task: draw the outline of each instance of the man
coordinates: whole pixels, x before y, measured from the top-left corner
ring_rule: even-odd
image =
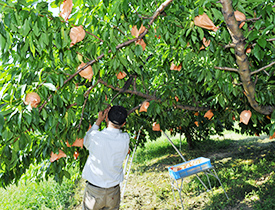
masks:
[[[114,210],[119,209],[120,201],[120,190],[119,183],[123,181],[124,176],[123,171],[123,162],[128,152],[130,139],[128,133],[124,133],[119,129],[126,123],[127,113],[125,108],[121,106],[114,106],[107,110],[99,112],[97,121],[88,132],[84,138],[84,145],[89,151],[89,155],[83,170],[82,177],[88,181],[84,192],[83,207],[84,210],[97,210],[101,209],[108,210]],[[107,127],[101,131],[98,131],[100,124],[106,118],[107,120]]]

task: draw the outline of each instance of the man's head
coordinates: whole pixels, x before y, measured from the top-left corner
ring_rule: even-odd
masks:
[[[122,127],[122,126],[126,121],[127,115],[127,111],[124,107],[120,106],[112,106],[109,111],[108,114],[108,120],[113,123],[117,128]]]

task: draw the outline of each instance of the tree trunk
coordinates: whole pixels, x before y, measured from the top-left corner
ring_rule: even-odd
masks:
[[[232,5],[232,1],[230,0],[222,0],[221,3],[223,7],[222,6],[222,11],[227,27],[228,30],[231,36],[232,40],[235,45],[235,50],[236,62],[238,66],[238,72],[240,76],[246,96],[249,102],[253,109],[262,114],[267,115],[271,114],[274,110],[274,106],[260,106],[256,100],[255,97],[256,93],[255,89],[255,85],[251,78],[251,71],[250,71],[248,59],[245,53],[245,46],[246,44],[245,39],[241,30],[239,29],[238,24],[235,18],[234,11]]]
[[[186,137],[189,149],[193,149],[194,145],[193,144],[192,137],[189,132],[185,132],[185,137]]]

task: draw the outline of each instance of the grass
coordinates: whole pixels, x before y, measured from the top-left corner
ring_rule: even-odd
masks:
[[[213,188],[213,194],[206,191],[196,176],[190,176],[183,179],[183,189],[182,193],[184,209],[223,210],[266,210],[275,209],[275,177],[274,173],[275,167],[275,140],[270,140],[267,136],[255,137],[247,136],[229,132],[225,132],[225,137],[213,136],[210,140],[198,143],[195,150],[189,150],[184,139],[181,143],[178,136],[172,138],[172,139],[177,148],[181,148],[181,152],[186,159],[189,160],[199,157],[205,157],[210,159],[230,199],[227,199],[217,179],[211,176],[210,177],[211,184]],[[171,186],[170,178],[167,167],[183,162],[183,161],[165,137],[158,138],[158,140],[146,143],[145,147],[137,149],[131,170],[126,189],[121,205],[121,210],[174,210],[181,209],[179,195],[177,191],[175,193],[176,204]],[[71,180],[65,179],[61,186],[51,179],[42,182],[38,184],[31,181],[31,175],[27,175],[17,186],[11,186],[6,191],[0,188],[0,209],[60,209],[81,210],[81,205],[85,183],[78,174]],[[207,184],[207,178],[202,172],[197,175]],[[25,185],[25,180],[28,180]]]
[[[38,166],[32,166],[30,170],[22,177],[18,185],[11,185],[6,189],[0,188],[0,209],[3,210],[32,210],[36,209],[43,210],[51,210],[55,209],[57,210],[68,209],[72,208],[70,206],[76,205],[77,201],[74,194],[77,183],[79,179],[79,175],[76,168],[73,168],[70,170],[72,174],[76,174],[70,178],[72,179],[65,179],[61,185],[54,181],[53,178],[39,182],[32,181],[33,179],[32,173],[35,172]]]
[[[274,174],[275,165],[274,161],[275,155],[275,141],[265,137],[251,137],[232,133],[228,133],[223,137],[214,137],[210,140],[198,144],[196,149],[188,151],[186,143],[181,145],[183,156],[188,160],[203,156],[210,159],[230,199],[228,201],[217,179],[210,177],[211,184],[213,188],[213,196],[211,192],[205,192],[204,188],[196,176],[191,176],[183,179],[183,190],[182,195],[184,199],[184,209],[249,209],[264,210],[275,209],[274,198],[275,191]],[[132,209],[181,209],[178,192],[175,193],[176,199],[178,206],[175,203],[167,167],[183,162],[183,161],[166,139],[163,137],[154,142],[148,142],[144,149],[138,148],[132,169],[132,173],[129,178],[123,202],[121,206],[121,210]],[[199,177],[207,184],[207,177],[202,173],[198,173]],[[180,143],[179,138],[174,138],[173,141],[178,148]]]

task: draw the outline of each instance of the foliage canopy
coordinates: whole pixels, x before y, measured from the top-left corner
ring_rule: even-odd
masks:
[[[107,108],[108,104],[122,105],[130,112],[125,129],[132,134],[143,125],[143,134],[148,134],[152,140],[161,134],[152,130],[153,121],[159,123],[162,130],[170,129],[172,133],[181,132],[188,136],[195,134],[201,136],[233,127],[234,119],[239,121],[242,110],[249,110],[253,113],[247,125],[240,123],[243,131],[251,134],[265,132],[273,135],[275,129],[274,98],[275,86],[274,78],[275,10],[273,0],[260,0],[240,1],[222,0],[218,2],[213,0],[198,1],[184,0],[144,0],[140,1],[122,0],[74,0],[72,10],[67,20],[51,12],[51,8],[57,8],[67,1],[56,0],[50,3],[45,1],[29,0],[12,1],[0,0],[0,47],[1,51],[0,100],[0,175],[3,186],[17,180],[33,162],[48,161],[47,174],[54,174],[57,181],[61,181],[63,176],[70,176],[66,169],[74,160],[74,153],[80,150],[77,161],[83,166],[87,152],[76,147],[67,147],[66,141],[71,145],[78,138],[82,138],[99,111]],[[216,32],[195,25],[194,18],[204,13],[207,15],[217,28]],[[70,29],[77,26],[82,26],[86,33],[83,39],[71,46]],[[41,103],[36,109],[24,103],[26,94],[34,91],[41,97]],[[87,66],[92,66],[94,76],[90,81],[81,77],[79,73]],[[61,148],[68,156],[49,164],[50,152],[58,153]],[[237,10],[245,14],[247,20],[237,21],[233,13]],[[135,25],[139,30],[143,24],[145,30],[136,36],[131,35],[131,30]],[[146,112],[137,112],[144,101],[151,102]],[[122,90],[125,83],[130,77],[132,81],[128,89],[117,95]],[[205,112],[211,109],[214,115],[210,120],[204,117]],[[115,76],[120,72],[126,72],[126,77],[120,80]],[[181,70],[175,71],[170,69],[172,63]],[[145,135],[142,135],[141,143],[146,141]],[[141,39],[146,45],[145,49],[141,45]],[[87,64],[78,68],[82,62]]]

